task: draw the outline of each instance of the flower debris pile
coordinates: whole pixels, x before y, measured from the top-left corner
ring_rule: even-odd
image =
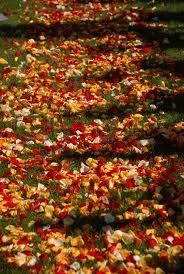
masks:
[[[136,31],[136,27],[149,27],[144,18],[144,9],[138,8],[130,1],[102,1],[30,0],[20,1],[17,15],[6,9],[5,14],[15,16],[18,24],[9,29],[8,34],[1,29],[0,88],[0,248],[0,256],[3,261],[0,271],[12,271],[17,268],[18,273],[84,273],[88,274],[119,273],[123,274],[154,273],[158,274],[173,273],[182,268],[184,257],[184,235],[183,231],[184,205],[184,159],[180,153],[184,146],[184,117],[182,112],[177,112],[178,99],[183,96],[182,77],[171,69],[164,70],[160,64],[171,61],[161,50],[157,41],[148,41]]]

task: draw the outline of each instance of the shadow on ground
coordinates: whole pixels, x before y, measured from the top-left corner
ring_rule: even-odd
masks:
[[[183,11],[179,12],[165,11],[153,11],[155,12],[148,13],[147,16],[147,21],[154,21],[156,22],[161,21],[161,22],[165,21],[169,22],[167,21],[175,21],[184,22],[184,13]],[[181,2],[183,2],[182,0]]]

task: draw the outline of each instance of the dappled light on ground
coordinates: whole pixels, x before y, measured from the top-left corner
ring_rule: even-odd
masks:
[[[184,31],[182,1],[176,5],[174,1],[165,7],[164,1],[158,1],[154,4],[134,1],[74,1],[44,0],[16,1],[12,4],[3,0],[0,9],[8,19],[0,23],[0,211],[0,256],[2,260],[0,267],[0,273],[60,273],[103,274],[107,273],[136,274],[141,273],[169,274],[182,273],[184,266],[184,190],[184,117],[183,58],[182,47]]]

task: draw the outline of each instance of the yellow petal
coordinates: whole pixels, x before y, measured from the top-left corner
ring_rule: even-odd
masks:
[[[5,65],[9,64],[8,63],[5,59],[1,58],[0,59],[0,64]]]
[[[71,241],[71,245],[74,246],[79,246],[84,244],[84,243],[81,237],[80,236],[78,237],[72,238]]]
[[[144,116],[140,114],[135,114],[134,113],[133,118],[140,120],[144,118]]]
[[[167,249],[169,250],[167,251],[169,255],[169,256],[174,257],[176,256],[181,252],[182,248],[181,246],[178,245],[174,246],[173,246]]]
[[[165,274],[165,270],[164,272],[161,268],[156,268],[156,274]]]
[[[54,207],[51,205],[47,205],[45,208],[45,216],[49,218],[51,218],[53,214],[54,210]]]

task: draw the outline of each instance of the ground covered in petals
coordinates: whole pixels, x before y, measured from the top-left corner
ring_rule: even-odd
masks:
[[[184,21],[184,6],[182,1],[159,1],[57,0],[1,0],[0,10],[4,15],[0,24],[0,260],[0,273],[46,273],[63,274],[67,273],[94,274],[116,273],[121,274],[182,274],[184,267],[184,93]]]

